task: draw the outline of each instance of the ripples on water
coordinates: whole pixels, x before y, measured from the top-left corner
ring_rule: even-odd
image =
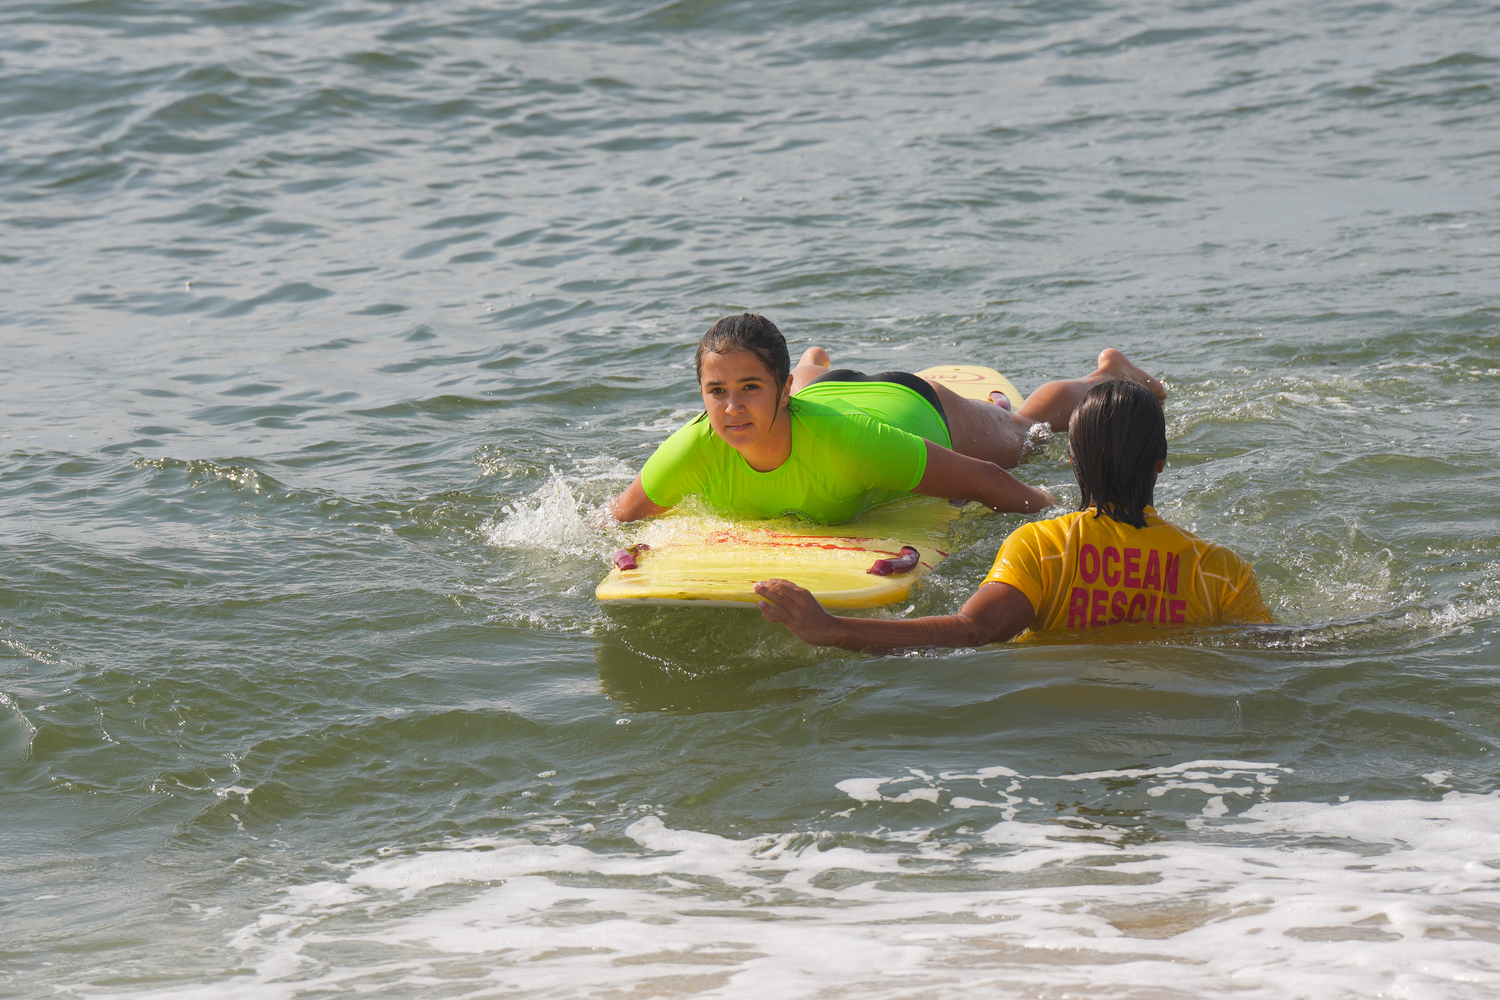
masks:
[[[587,995],[608,989],[660,996],[1489,996],[1499,982],[1495,750],[1500,533],[1497,529],[1496,52],[1496,4],[896,3],[97,2],[0,8],[0,387],[0,846],[0,984],[17,995]],[[1160,644],[1048,643],[937,655],[832,658],[736,611],[601,610],[591,597],[609,551],[632,535],[597,511],[695,406],[689,343],[720,314],[749,307],[856,367],[988,361],[1029,389],[1115,345],[1169,381],[1172,464],[1157,496],[1162,513],[1252,557],[1280,627],[1254,633],[1208,630]],[[1018,518],[966,515],[913,614],[952,610]],[[1071,488],[1061,440],[1022,470],[1029,480]]]

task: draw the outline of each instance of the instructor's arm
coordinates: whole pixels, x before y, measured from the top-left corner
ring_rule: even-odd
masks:
[[[638,474],[632,484],[609,504],[610,511],[618,521],[627,522],[660,515],[671,509],[657,504],[648,497],[643,488],[641,476]]]
[[[914,492],[951,500],[978,501],[996,511],[1029,513],[1041,510],[1057,502],[1048,492],[1027,485],[993,463],[967,456],[928,441],[927,445],[927,460],[924,474]]]
[[[830,615],[806,589],[784,580],[774,579],[757,583],[753,589],[763,599],[757,603],[765,619],[786,625],[797,637],[810,644],[839,647],[852,650],[869,650],[923,646],[974,647],[1007,640],[1028,628],[1036,614],[1025,593],[1006,583],[984,583],[957,614],[905,620],[856,619]]]

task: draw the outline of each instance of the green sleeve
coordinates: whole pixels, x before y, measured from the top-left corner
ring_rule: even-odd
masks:
[[[705,415],[701,415],[672,434],[648,459],[641,471],[642,486],[648,498],[659,506],[670,507],[680,502],[684,496],[702,492],[706,473],[704,432],[712,434]]]

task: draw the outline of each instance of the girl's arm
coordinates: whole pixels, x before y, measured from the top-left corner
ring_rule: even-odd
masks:
[[[671,509],[654,503],[645,493],[639,473],[630,486],[608,504],[610,511],[616,519],[622,522],[628,522],[661,515]]]
[[[1031,513],[1055,504],[1055,499],[1047,492],[1027,485],[993,463],[963,455],[928,441],[927,446],[927,463],[924,475],[915,488],[915,492],[951,500],[978,501],[996,511]]]
[[[757,603],[765,619],[786,625],[798,638],[813,645],[834,646],[852,650],[878,650],[920,646],[975,647],[1010,639],[1030,626],[1036,613],[1023,591],[1004,583],[985,583],[965,604],[958,614],[905,620],[860,619],[835,616],[828,613],[807,590],[788,581],[772,579],[755,584],[754,591],[764,599]]]

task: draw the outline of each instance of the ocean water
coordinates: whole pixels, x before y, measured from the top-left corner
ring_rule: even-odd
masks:
[[[1489,998],[1500,984],[1500,4],[1378,2],[626,0],[7,0],[0,15],[0,994],[13,997],[1063,998],[1288,1000]],[[690,347],[719,315],[752,309],[854,368],[990,363],[1028,391],[1116,346],[1168,383],[1171,460],[1157,492],[1160,513],[1252,559],[1278,626],[877,656],[806,647],[749,611],[600,608],[591,595],[614,549],[635,535],[599,511],[664,436],[697,410]],[[952,529],[952,556],[897,615],[953,611],[1022,517],[970,511]],[[1019,472],[1074,497],[1060,437]]]

